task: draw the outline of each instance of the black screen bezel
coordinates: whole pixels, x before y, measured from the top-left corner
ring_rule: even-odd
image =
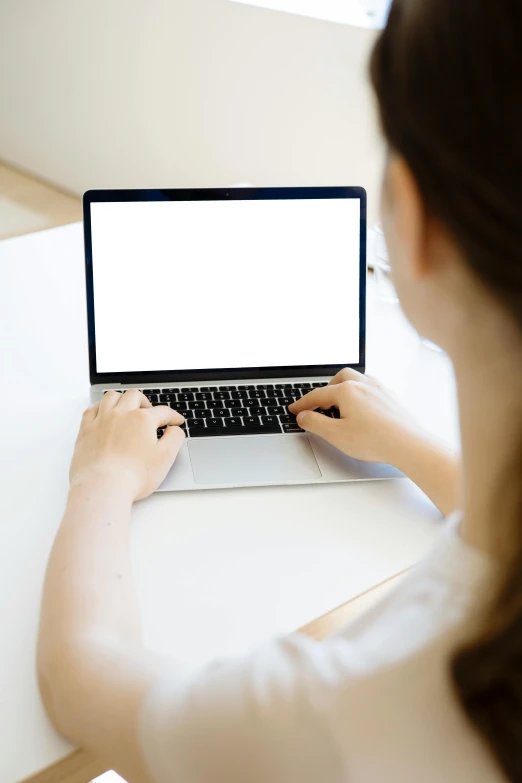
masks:
[[[308,376],[333,376],[341,367],[351,367],[361,372],[365,372],[366,332],[366,246],[367,206],[366,191],[361,187],[279,187],[275,188],[163,189],[88,190],[83,197],[83,205],[89,363],[90,381],[92,385],[108,383],[134,384],[138,383],[201,381],[216,381],[226,379],[288,378]],[[201,369],[98,373],[96,363],[96,345],[90,205],[97,202],[217,200],[296,199],[302,198],[347,198],[360,200],[360,275],[359,298],[359,360],[356,364],[347,362],[333,365],[280,366],[210,369]],[[318,273],[319,280],[324,279],[322,274]]]

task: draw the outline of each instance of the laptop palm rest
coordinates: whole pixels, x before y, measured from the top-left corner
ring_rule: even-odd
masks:
[[[252,437],[244,436],[192,441],[188,445],[194,478],[196,485],[223,484],[253,484],[262,483],[312,480],[321,478],[321,473],[306,435],[286,435],[282,437]]]

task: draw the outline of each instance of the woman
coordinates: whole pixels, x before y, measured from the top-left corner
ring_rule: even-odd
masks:
[[[218,663],[192,675],[143,648],[127,550],[129,519],[132,502],[151,493],[166,474],[183,438],[179,415],[170,409],[150,408],[139,392],[111,393],[84,415],[72,463],[69,501],[49,564],[43,600],[38,662],[43,699],[56,728],[76,743],[92,750],[130,781],[212,783],[220,781],[398,783],[522,781],[522,146],[521,139],[522,5],[518,0],[397,0],[372,56],[371,73],[389,152],[383,190],[383,219],[396,285],[406,315],[421,333],[441,345],[452,358],[457,376],[462,440],[462,515],[448,519],[434,552],[381,604],[322,644],[298,635],[270,643],[246,660]],[[345,370],[324,390],[314,391],[292,406],[304,428],[318,432],[348,454],[370,460],[386,460],[406,469],[446,513],[454,507],[456,468],[450,459],[428,442],[379,385]],[[340,408],[340,420],[326,419],[312,409],[333,404]],[[158,424],[170,424],[160,442],[155,435]]]

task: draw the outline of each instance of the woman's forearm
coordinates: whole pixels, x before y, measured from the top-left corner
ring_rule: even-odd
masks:
[[[38,673],[43,698],[47,709],[62,732],[69,735],[72,725],[67,703],[69,694],[77,691],[77,683],[88,666],[97,666],[93,652],[101,646],[108,648],[114,645],[136,645],[141,643],[140,619],[131,572],[129,550],[129,523],[134,490],[125,473],[118,474],[91,472],[72,483],[64,516],[56,537],[49,562],[43,592],[38,650]]]
[[[142,642],[138,604],[132,578],[129,548],[130,510],[135,499],[146,497],[157,488],[167,473],[185,437],[179,425],[184,419],[168,407],[155,407],[136,389],[122,394],[108,391],[99,403],[87,409],[83,416],[70,469],[71,487],[65,513],[51,553],[43,591],[37,665],[40,689],[44,705],[55,727],[72,742],[93,752],[128,780],[141,783],[149,780],[138,739],[143,701],[152,684],[165,667],[172,668],[172,661],[145,649]],[[162,439],[157,439],[157,428],[167,426]]]
[[[398,451],[392,463],[407,476],[424,492],[443,514],[447,515],[459,507],[461,499],[461,469],[460,458],[444,445],[428,436],[413,436],[404,443]]]
[[[110,634],[126,641],[136,641],[140,636],[140,624],[130,565],[129,544],[129,531],[130,515],[133,499],[133,488],[124,471],[117,474],[91,472],[72,484],[64,516],[54,543],[48,566],[44,588],[40,631],[42,643],[65,638],[69,640],[76,635]]]

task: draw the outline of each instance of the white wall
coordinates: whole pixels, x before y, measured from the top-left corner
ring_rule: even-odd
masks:
[[[369,191],[371,219],[376,213],[381,154],[366,77],[366,61],[375,32],[220,0],[0,0],[0,157],[78,194],[91,187],[220,186],[246,181],[261,185],[308,185],[323,184],[364,185]]]

